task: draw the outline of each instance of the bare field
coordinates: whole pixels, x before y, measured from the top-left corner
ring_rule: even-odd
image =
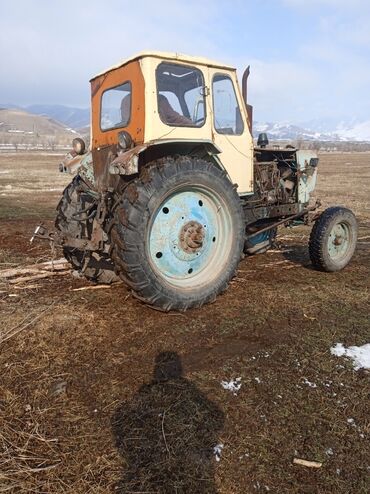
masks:
[[[0,344],[0,492],[21,493],[197,493],[242,494],[271,492],[281,494],[364,494],[370,491],[370,429],[369,370],[354,370],[351,361],[331,355],[330,348],[339,342],[347,346],[370,344],[370,153],[321,154],[317,193],[324,205],[342,204],[353,209],[359,220],[359,245],[352,263],[341,273],[329,274],[311,270],[307,252],[308,228],[280,229],[280,250],[243,260],[229,290],[213,304],[184,314],[164,314],[152,310],[135,300],[123,285],[95,291],[72,291],[89,284],[70,275],[39,281],[34,288],[18,290],[10,284],[0,283],[0,337],[13,328],[16,335]],[[0,269],[48,260],[51,254],[46,244],[30,245],[28,240],[37,222],[44,219],[51,226],[58,197],[70,178],[57,173],[57,155],[0,155]],[[166,371],[163,352],[169,352],[178,364],[170,381],[158,380],[158,370]],[[223,388],[220,382],[240,378],[241,388],[234,392]],[[294,457],[323,463],[318,469],[293,464]],[[217,443],[219,456],[208,454]]]

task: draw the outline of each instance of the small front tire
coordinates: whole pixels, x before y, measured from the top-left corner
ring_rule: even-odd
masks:
[[[354,253],[356,247],[358,231],[357,221],[352,211],[343,207],[336,206],[326,209],[315,223],[312,229],[309,242],[309,253],[311,261],[314,267],[320,270],[328,272],[334,272],[343,269],[350,261]]]

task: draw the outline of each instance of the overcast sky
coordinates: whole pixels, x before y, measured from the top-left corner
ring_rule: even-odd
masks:
[[[24,105],[35,103],[55,103],[83,107],[89,107],[89,79],[96,73],[139,51],[152,50],[172,51],[208,57],[238,66],[240,79],[242,70],[246,65],[251,64],[250,99],[254,106],[256,119],[262,121],[305,121],[316,118],[352,118],[370,120],[370,0],[156,0],[119,0],[62,0],[20,0],[8,1],[0,0],[0,102]]]

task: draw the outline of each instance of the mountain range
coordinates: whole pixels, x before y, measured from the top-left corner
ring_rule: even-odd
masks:
[[[308,124],[293,124],[288,122],[280,123],[266,123],[254,122],[254,135],[256,138],[260,132],[265,132],[271,140],[293,140],[314,141],[337,142],[335,141],[346,142],[370,142],[370,120],[363,122],[346,123],[342,121],[333,128],[328,128],[324,129]]]
[[[254,128],[253,133],[256,138],[260,132],[265,132],[271,140],[294,140],[315,141],[370,142],[370,120],[365,121],[361,121],[354,119],[343,120],[329,119],[317,119],[312,121],[298,123],[286,122],[254,122]],[[86,130],[90,124],[90,110],[86,108],[69,107],[64,105],[42,104],[35,104],[24,107],[20,107],[16,105],[0,104],[0,108],[13,109],[21,110],[36,115],[51,119],[62,124],[68,130],[72,129],[76,131]]]

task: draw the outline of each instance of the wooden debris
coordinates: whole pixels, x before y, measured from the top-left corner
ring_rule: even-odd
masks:
[[[37,289],[41,287],[41,285],[39,284],[31,284],[29,285],[22,286],[14,285],[12,288],[12,289],[17,290]]]
[[[312,321],[317,320],[317,318],[309,316],[305,313],[303,313],[303,316],[308,319]]]
[[[17,268],[13,268],[2,270],[0,272],[0,279],[7,279],[16,277],[20,275],[27,274],[36,274],[41,272],[39,271],[62,271],[70,268],[69,263],[64,259],[58,259],[60,260],[46,262]]]
[[[11,285],[15,285],[17,289],[33,288],[36,285],[32,285],[27,287],[18,286],[20,284],[55,276],[62,276],[70,273],[71,265],[63,258],[57,260],[44,262],[25,266],[21,266],[17,268],[9,268],[4,270],[0,270],[0,279]]]
[[[261,267],[265,268],[266,267],[270,267],[287,263],[292,264],[295,266],[295,264],[291,261],[287,259],[283,260],[275,262],[271,262],[267,264],[263,264],[258,266]]]
[[[277,249],[273,249],[265,252],[265,254],[280,254],[293,252],[293,250],[291,249],[287,249],[281,250]]]
[[[26,283],[26,282],[55,276],[60,276],[69,274],[69,271],[59,271],[55,272],[51,271],[49,272],[44,272],[39,274],[35,274],[35,275],[17,278],[9,280],[10,285],[11,284],[15,284]]]
[[[115,286],[123,284],[123,282],[118,281],[118,282],[111,284],[92,285],[86,286],[81,287],[72,289],[72,291],[77,291],[94,290],[111,288]]]
[[[111,288],[112,285],[92,285],[90,286],[85,286],[77,288],[72,289],[72,291],[77,291],[94,290]]]
[[[310,461],[298,458],[294,458],[293,460],[293,464],[295,464],[303,466],[310,468],[321,468],[323,463],[315,461]]]

